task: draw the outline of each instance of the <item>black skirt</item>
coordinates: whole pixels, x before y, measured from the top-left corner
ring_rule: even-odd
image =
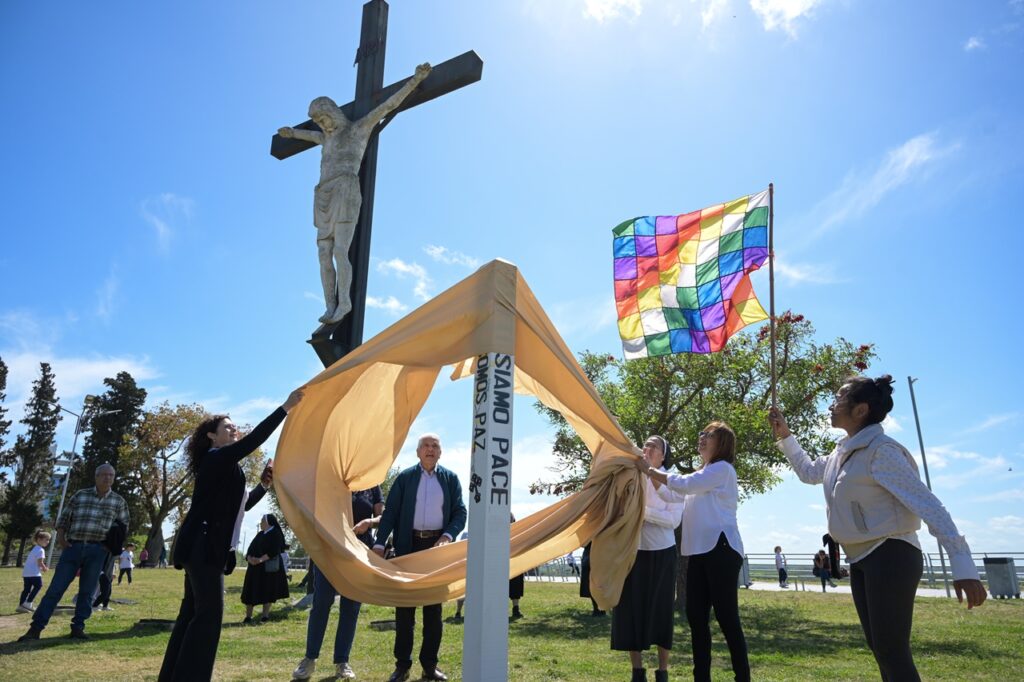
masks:
[[[524,574],[517,575],[509,580],[509,599],[521,599],[524,594]]]
[[[673,610],[677,549],[674,545],[662,550],[637,552],[636,560],[624,583],[620,600],[612,612],[611,649],[622,651],[644,651],[654,645],[671,650],[673,637]]]
[[[289,589],[285,571],[280,568],[273,572],[267,572],[264,564],[250,565],[249,564],[246,570],[241,596],[242,603],[248,605],[258,605],[265,604],[289,597]]]

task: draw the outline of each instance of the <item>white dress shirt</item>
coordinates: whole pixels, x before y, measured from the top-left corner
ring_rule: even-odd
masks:
[[[674,529],[680,525],[683,509],[682,502],[668,502],[659,497],[650,478],[645,477],[646,483],[644,522],[642,527],[638,549],[642,551],[653,551],[662,550],[675,545]]]
[[[444,493],[436,474],[436,470],[429,473],[420,465],[421,472],[416,495],[413,529],[422,531],[435,530],[440,530],[444,529],[443,500]]]
[[[950,557],[951,571],[955,580],[964,579],[979,579],[979,573],[971,557],[969,546],[940,500],[930,491],[905,456],[895,447],[887,444],[880,446],[871,463],[871,476],[877,483],[926,524],[929,531],[946,550]],[[845,455],[844,446],[849,439],[843,439],[832,454],[812,461],[792,435],[777,443],[803,482],[825,484],[826,505],[830,503],[829,486],[834,486],[835,481],[825,481],[825,473],[829,459]],[[909,532],[853,546],[843,546],[847,553],[847,561],[852,564],[864,558],[888,539],[900,539],[922,549],[916,532]]]
[[[710,552],[716,545],[720,535],[724,533],[730,547],[742,556],[744,551],[738,528],[736,516],[738,504],[738,484],[735,469],[726,461],[716,461],[689,475],[669,474],[667,486],[663,486],[656,491],[664,501],[683,503],[680,555],[689,556]]]

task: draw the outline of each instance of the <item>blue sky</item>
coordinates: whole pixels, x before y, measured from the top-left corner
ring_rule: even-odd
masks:
[[[611,284],[610,229],[629,216],[685,212],[776,185],[777,304],[810,317],[823,341],[839,337],[876,344],[880,358],[871,371],[898,377],[891,433],[918,451],[905,377],[914,375],[934,487],[976,551],[1024,550],[1024,407],[1016,340],[1021,331],[1017,261],[1024,239],[1012,221],[1023,190],[1024,1],[869,3],[863,0],[535,0],[429,3],[396,0],[391,4],[386,82],[406,77],[422,60],[437,63],[474,48],[485,61],[483,81],[400,115],[381,137],[366,327],[368,338],[496,256],[516,263],[572,348],[619,353]],[[54,364],[60,397],[71,410],[119,369],[130,370],[156,401],[196,401],[254,423],[321,367],[305,341],[322,311],[311,210],[320,154],[311,151],[280,163],[267,154],[276,128],[303,122],[310,99],[327,94],[344,103],[353,95],[360,2],[168,4],[4,3],[0,10],[0,121],[7,132],[0,186],[0,354],[11,368],[7,401],[17,419],[40,360]],[[787,477],[778,488],[741,506],[740,521],[748,551],[812,551],[825,527],[821,492]],[[467,477],[470,388],[442,380],[413,431],[437,430],[445,441],[444,463]],[[519,516],[551,502],[525,492],[547,463],[550,431],[526,400],[517,402],[513,508]],[[59,447],[70,448],[71,424],[59,431]],[[758,273],[754,285],[766,300],[767,277]],[[415,461],[408,443],[398,463]]]

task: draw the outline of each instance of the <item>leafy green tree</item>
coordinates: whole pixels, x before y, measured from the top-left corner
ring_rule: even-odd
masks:
[[[4,533],[6,537],[3,554],[2,563],[6,565],[9,560],[12,543],[16,539],[21,542],[16,562],[17,567],[21,567],[22,563],[25,539],[31,536],[42,524],[44,520],[38,504],[34,497],[34,491],[19,482],[11,486],[7,487],[3,500],[0,504],[0,528]]]
[[[114,488],[127,499],[133,530],[143,517],[142,505],[144,501],[131,494],[124,484],[124,474],[119,460],[121,444],[138,428],[147,394],[146,390],[138,386],[129,372],[121,371],[115,377],[103,379],[107,390],[87,403],[80,428],[82,432],[88,432],[81,450],[81,457],[74,466],[68,488],[70,494],[80,489],[94,486],[95,468],[104,463],[110,463],[118,473]]]
[[[737,434],[737,472],[742,496],[766,492],[780,481],[777,471],[786,461],[777,449],[766,418],[771,401],[770,345],[767,324],[757,332],[735,335],[722,352],[706,355],[683,354],[623,361],[607,354],[580,353],[580,364],[632,442],[640,444],[651,434],[662,434],[672,446],[670,465],[683,472],[691,471],[701,463],[696,450],[697,435],[711,420],[727,421]],[[777,320],[777,398],[793,430],[802,434],[802,443],[809,453],[827,453],[831,448],[825,406],[847,376],[866,369],[875,352],[870,344],[858,345],[841,338],[823,344],[814,340],[814,326],[803,316],[786,312]],[[557,428],[553,447],[555,480],[539,480],[532,485],[532,492],[567,495],[580,489],[590,470],[590,452],[560,414],[538,403],[537,409]]]
[[[138,527],[148,524],[145,546],[151,556],[158,557],[165,542],[162,525],[169,519],[179,521],[183,518],[193,491],[194,480],[188,468],[185,449],[189,436],[199,424],[211,415],[198,404],[171,406],[165,402],[156,407],[143,412],[138,426],[127,434],[118,451],[119,473],[119,488],[126,497],[133,499],[140,511],[137,520],[133,516],[133,526]],[[242,460],[241,464],[248,480],[256,480],[265,463],[258,452]]]

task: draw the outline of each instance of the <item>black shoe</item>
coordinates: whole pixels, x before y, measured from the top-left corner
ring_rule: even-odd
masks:
[[[523,618],[524,616],[520,609],[517,607],[512,610],[511,620],[517,620]]]
[[[269,621],[270,620],[269,616],[262,616],[260,619],[260,623],[265,623]]]
[[[668,670],[661,670],[659,669],[655,671],[655,682],[668,682]]]
[[[68,637],[72,639],[83,640],[90,640],[89,636],[85,633],[84,628],[76,628],[72,627]]]
[[[421,680],[425,680],[443,682],[448,680],[448,676],[436,667],[428,668],[424,667]]]
[[[253,623],[254,621],[252,617],[248,616],[243,619],[242,624],[245,625],[249,625]]]
[[[406,682],[409,678],[409,669],[407,668],[396,667],[394,671],[388,679],[388,682]]]
[[[40,639],[41,629],[40,629],[32,625],[25,634],[18,638],[17,642],[22,642]]]
[[[596,610],[596,609],[592,611],[591,616],[594,617],[604,617],[606,616],[606,612],[602,610]]]
[[[646,673],[645,669],[641,668],[633,668],[632,673],[631,682],[646,682]]]

